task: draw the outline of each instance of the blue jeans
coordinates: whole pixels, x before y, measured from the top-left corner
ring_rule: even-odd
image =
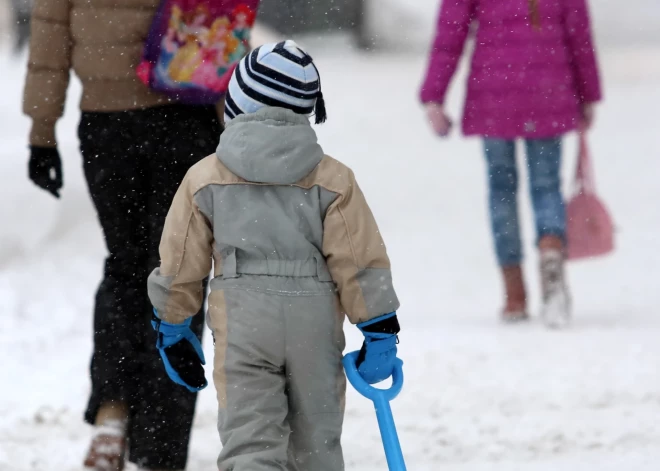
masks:
[[[497,258],[500,266],[510,266],[520,264],[522,260],[522,253],[517,200],[518,176],[515,152],[515,141],[511,140],[484,138],[484,146],[488,169],[489,197],[489,205],[492,230]],[[561,192],[560,170],[561,162],[561,137],[546,139],[529,139],[525,140],[527,155],[527,164],[530,183],[530,192],[534,211],[537,240],[547,235],[556,235],[564,240],[566,223],[564,203]]]

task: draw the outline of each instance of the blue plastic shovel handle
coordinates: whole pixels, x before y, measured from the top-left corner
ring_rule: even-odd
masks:
[[[371,400],[374,404],[389,471],[406,471],[406,468],[389,402],[398,396],[403,386],[403,373],[402,368],[403,362],[397,358],[395,364],[392,377],[392,386],[388,389],[379,389],[370,385],[362,378],[357,369],[356,362],[359,352],[355,351],[345,355],[343,359],[344,368],[348,379],[352,386],[363,396]]]

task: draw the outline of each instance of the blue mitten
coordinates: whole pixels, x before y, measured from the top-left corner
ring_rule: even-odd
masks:
[[[365,337],[365,339],[357,359],[356,364],[358,371],[364,380],[370,384],[378,383],[390,377],[393,370],[397,352],[398,334],[400,329],[396,313],[392,312],[357,325]]]
[[[190,328],[191,317],[181,324],[171,324],[161,320],[157,316],[157,312],[154,308],[155,317],[152,321],[152,325],[158,336],[156,344],[168,375],[172,381],[187,388],[190,392],[196,392],[204,389],[207,385],[203,367],[205,360],[200,341]]]

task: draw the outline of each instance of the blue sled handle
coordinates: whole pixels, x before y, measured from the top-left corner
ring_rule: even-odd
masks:
[[[361,377],[355,363],[360,352],[356,351],[345,355],[343,359],[344,368],[348,379],[351,384],[360,394],[373,402],[375,407],[376,413],[389,471],[406,471],[406,467],[389,402],[398,396],[403,386],[403,362],[397,358],[394,367],[392,378],[392,386],[388,389],[379,389],[370,385]]]

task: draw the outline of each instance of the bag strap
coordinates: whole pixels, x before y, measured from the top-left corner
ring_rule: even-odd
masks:
[[[585,132],[581,132],[579,135],[579,150],[576,173],[575,180],[575,185],[578,190],[584,193],[595,193],[596,190],[593,171]]]

